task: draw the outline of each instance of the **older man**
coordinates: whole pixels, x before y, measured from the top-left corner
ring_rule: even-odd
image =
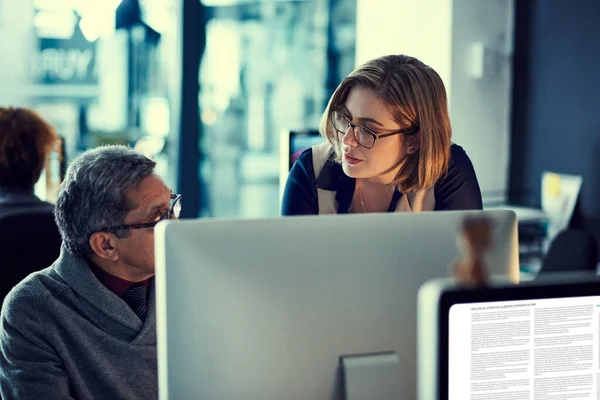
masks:
[[[160,220],[178,217],[179,200],[154,172],[154,162],[126,147],[108,146],[87,151],[71,163],[60,191],[55,210],[56,221],[63,239],[61,254],[52,266],[29,276],[12,290],[3,304],[0,329],[0,397],[5,400],[18,399],[149,399],[157,397],[157,372],[154,294],[154,241],[153,228]]]

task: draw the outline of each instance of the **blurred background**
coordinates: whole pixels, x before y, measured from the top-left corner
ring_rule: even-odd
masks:
[[[522,223],[532,222],[531,243],[539,247],[537,232],[548,220],[542,180],[545,173],[553,173],[547,193],[556,197],[573,176],[579,183],[569,189],[561,213],[569,215],[565,224],[600,235],[600,122],[597,111],[600,103],[600,78],[595,62],[600,59],[600,2],[594,0],[123,0],[0,0],[0,104],[33,107],[52,123],[64,140],[63,165],[83,150],[106,143],[130,144],[158,162],[159,175],[184,198],[183,217],[248,218],[278,216],[281,188],[293,154],[319,140],[313,135],[330,95],[345,76],[364,61],[388,53],[403,53],[417,57],[437,70],[447,86],[454,141],[464,147],[474,163],[486,206],[514,206]]]

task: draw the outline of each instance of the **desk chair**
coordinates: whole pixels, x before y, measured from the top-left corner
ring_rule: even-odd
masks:
[[[26,210],[22,209],[12,213],[0,215],[0,302],[2,302],[10,290],[30,273],[40,270],[49,266],[58,258],[62,241],[51,210]]]
[[[593,235],[583,230],[567,229],[559,233],[552,242],[540,270],[540,274],[556,272],[568,272],[591,271],[595,272],[597,267],[597,259],[598,255],[596,238]]]

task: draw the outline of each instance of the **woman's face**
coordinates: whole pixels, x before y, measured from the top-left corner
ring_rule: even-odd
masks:
[[[405,154],[402,133],[375,140],[374,146],[369,149],[362,146],[357,142],[351,127],[339,135],[343,152],[342,166],[345,173],[348,177],[367,179],[384,183],[389,183],[393,180],[399,165]],[[403,129],[393,119],[384,102],[371,89],[359,87],[353,87],[350,91],[345,104],[339,108],[353,125],[361,125],[378,134],[383,134]]]

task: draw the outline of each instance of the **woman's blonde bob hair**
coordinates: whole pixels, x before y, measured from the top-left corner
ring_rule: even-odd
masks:
[[[401,128],[419,126],[419,134],[416,138],[419,142],[418,150],[412,154],[408,154],[401,164],[393,183],[399,186],[401,191],[410,192],[430,187],[447,171],[450,160],[451,128],[448,113],[445,87],[440,77],[433,69],[417,59],[406,55],[389,55],[369,61],[354,71],[342,81],[332,96],[321,120],[320,132],[335,148],[337,161],[341,162],[342,144],[337,131],[332,124],[332,112],[341,108],[346,101],[350,90],[357,86],[373,90],[387,105],[394,121],[398,123]]]

